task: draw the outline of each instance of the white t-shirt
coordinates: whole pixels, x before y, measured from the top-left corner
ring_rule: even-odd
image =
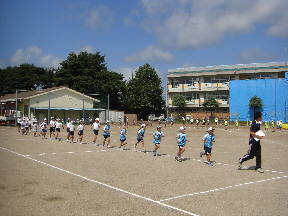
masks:
[[[74,131],[75,129],[75,127],[72,123],[69,128],[70,132]]]
[[[84,126],[80,124],[79,126],[78,124],[77,130],[79,131],[84,130]]]
[[[69,128],[70,130],[70,128],[72,124],[73,123],[69,122],[66,124],[67,128]]]
[[[55,127],[56,126],[56,122],[53,120],[51,120],[50,123],[50,127]]]
[[[94,122],[93,125],[93,129],[95,130],[99,130],[100,123]]]
[[[56,122],[55,126],[56,125],[55,127],[57,128],[61,128],[62,127],[62,123],[60,122]]]

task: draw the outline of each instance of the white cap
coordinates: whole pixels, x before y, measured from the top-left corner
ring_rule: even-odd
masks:
[[[206,130],[208,131],[206,132],[216,130],[214,128],[210,127]]]
[[[145,124],[141,124],[141,127],[145,127],[146,125]]]
[[[99,118],[96,118],[95,121],[99,121]]]
[[[183,126],[182,125],[179,129],[179,131],[180,131],[187,129]]]
[[[44,118],[44,121],[48,119]]]
[[[155,128],[159,129],[163,127],[162,126],[159,125]]]
[[[109,123],[111,121],[107,120],[106,123]]]

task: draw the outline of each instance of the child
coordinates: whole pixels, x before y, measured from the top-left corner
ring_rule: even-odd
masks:
[[[275,132],[275,122],[272,120],[271,124],[272,128],[272,132]]]
[[[208,165],[213,166],[213,163],[211,161],[211,153],[213,144],[215,141],[214,128],[210,127],[206,132],[208,132],[209,133],[205,135],[202,139],[204,146],[204,151],[199,153],[201,158],[204,154],[205,155],[207,156],[207,159]]]
[[[55,132],[56,120],[55,122],[54,117],[51,117],[50,126],[49,132],[50,132],[49,136],[51,139],[52,134],[54,138],[55,136]]]
[[[21,130],[21,134],[23,135],[26,134],[26,121],[24,117],[23,120],[21,122],[21,127],[20,125]]]
[[[239,158],[239,169],[243,168],[242,167],[242,163],[245,161],[252,159],[256,156],[256,166],[255,170],[256,170],[261,173],[263,173],[264,172],[262,168],[261,167],[261,150],[260,139],[264,139],[263,138],[265,135],[261,130],[260,127],[261,122],[262,118],[262,114],[261,112],[257,112],[254,116],[254,120],[251,125],[250,129],[250,133],[249,146],[248,154],[245,154],[243,157]],[[260,134],[259,136],[259,131],[262,132],[262,137]]]
[[[62,122],[61,124],[60,119],[58,119],[56,120],[55,129],[56,133],[55,138],[57,140],[60,133],[61,127],[63,127]],[[59,137],[59,142],[61,140]]]
[[[38,136],[37,135],[37,130],[38,126],[37,125],[37,121],[33,121],[32,129],[34,137]]]
[[[78,134],[77,143],[79,139],[80,143],[81,144],[82,144],[84,129],[83,120],[82,122],[81,120],[77,128]]]
[[[75,121],[71,121],[70,125],[69,126],[69,137],[71,140],[73,144],[74,142],[74,138],[75,124],[76,122]]]
[[[104,130],[103,133],[104,140],[103,141],[103,146],[104,148],[105,144],[107,140],[107,148],[108,148],[112,147],[110,145],[110,129],[111,129],[108,119],[103,129]]]
[[[134,147],[134,151],[136,151],[137,146],[140,142],[142,144],[142,148],[143,152],[145,152],[144,147],[144,138],[146,127],[145,123],[144,125],[143,123],[139,129],[138,128],[137,137],[137,141]]]
[[[155,146],[154,150],[153,151],[153,155],[156,156],[157,156],[157,150],[160,148],[161,138],[164,137],[164,133],[160,130],[162,130],[162,126],[160,125],[159,125],[155,128],[157,128],[157,131],[153,133],[153,138],[154,138],[153,142]]]
[[[235,122],[236,129],[238,130],[239,128],[239,123],[237,119]]]
[[[42,139],[46,139],[47,127],[47,120],[46,117],[40,126],[41,130]]]
[[[100,125],[99,118],[96,118],[94,123],[93,124],[93,129],[94,137],[92,142],[95,146],[97,139],[97,137],[99,133]]]
[[[121,149],[123,145],[123,149],[124,151],[124,147],[127,143],[126,138],[127,135],[126,124],[124,124],[120,132],[120,144],[119,148]]]
[[[228,122],[225,118],[224,122],[225,130],[229,129],[228,128]]]
[[[175,155],[175,160],[180,161],[178,162],[182,162],[184,158],[181,156],[184,152],[185,150],[186,140],[185,127],[181,126],[183,127],[180,127],[179,132],[181,133],[177,134],[177,135],[176,139],[177,137],[178,151],[176,157]]]
[[[67,137],[66,141],[69,142],[70,138],[70,130],[71,122],[69,117],[67,120],[66,129],[67,133]]]
[[[269,124],[266,120],[264,124],[265,131],[268,131],[269,127]]]

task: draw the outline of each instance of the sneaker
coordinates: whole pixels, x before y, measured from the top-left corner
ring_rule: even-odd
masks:
[[[180,160],[179,156],[175,156],[175,160],[179,161]]]
[[[242,169],[242,165],[241,158],[239,158],[238,163],[238,169]]]
[[[264,170],[261,168],[257,168],[259,169],[255,169],[260,173],[264,173]]]
[[[213,162],[209,162],[207,163],[209,166],[213,166],[214,165]]]
[[[78,143],[81,144],[82,144],[82,142]]]

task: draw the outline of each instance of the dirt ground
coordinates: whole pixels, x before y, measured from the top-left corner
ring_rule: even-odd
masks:
[[[159,152],[160,156],[154,157],[151,152],[153,148],[152,137],[155,127],[147,127],[145,138],[145,146],[147,153],[134,151],[133,146],[136,140],[137,127],[128,127],[128,150],[119,150],[119,126],[113,125],[111,143],[114,148],[109,148],[92,145],[92,130],[90,126],[86,126],[84,137],[85,144],[65,142],[65,130],[61,132],[62,141],[50,139],[43,139],[29,135],[20,135],[14,127],[0,127],[0,215],[6,216],[73,215],[77,216],[88,215],[188,215],[214,216],[247,215],[252,216],[281,215],[288,215],[288,158],[286,154],[288,150],[288,131],[265,132],[267,136],[262,141],[262,166],[265,172],[261,174],[254,170],[255,159],[246,162],[244,169],[238,171],[237,162],[238,158],[247,152],[249,131],[247,127],[225,129],[216,127],[216,142],[212,151],[212,160],[215,161],[214,166],[208,166],[199,156],[199,152],[203,149],[201,139],[205,134],[205,128],[196,128],[187,124],[187,139],[186,152],[182,155],[187,159],[182,162],[175,161],[174,157],[177,150],[176,137],[179,125],[163,128],[164,135]],[[102,143],[103,139],[101,130],[97,143]]]

